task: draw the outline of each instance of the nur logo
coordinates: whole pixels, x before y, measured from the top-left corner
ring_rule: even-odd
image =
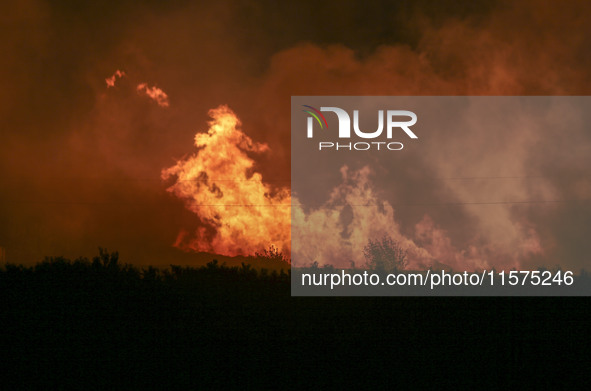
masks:
[[[303,105],[303,107],[305,107],[314,111],[315,112],[313,112],[309,110],[302,110],[305,112],[311,115],[312,117],[308,117],[308,137],[311,137],[310,136],[313,123],[312,116],[313,118],[314,117],[322,129],[324,128],[323,123],[325,124],[328,129],[328,125],[326,119],[322,113],[320,111],[313,107],[308,105]],[[322,118],[323,122],[321,121],[320,120],[319,116]]]
[[[417,116],[414,112],[406,110],[387,110],[384,116],[384,110],[378,110],[378,125],[376,130],[367,132],[360,129],[359,122],[359,110],[353,110],[353,130],[356,136],[363,139],[375,139],[382,135],[385,126],[386,128],[386,139],[392,139],[395,128],[403,130],[406,135],[412,139],[418,139],[418,136],[409,128],[417,123]],[[351,118],[348,112],[342,108],[334,107],[322,107],[318,110],[312,106],[307,105],[303,105],[304,109],[303,111],[310,115],[307,118],[307,138],[314,138],[314,119],[321,129],[328,129],[328,123],[322,112],[331,112],[336,114],[338,121],[338,135],[339,139],[351,139]],[[370,143],[366,142],[362,142],[343,144],[336,143],[336,150],[343,149],[354,150],[369,150],[373,146],[379,150],[381,145],[385,144],[389,150],[402,150],[403,144],[399,142],[377,142],[375,141]],[[319,142],[319,150],[328,149],[335,147],[335,143],[331,142]]]

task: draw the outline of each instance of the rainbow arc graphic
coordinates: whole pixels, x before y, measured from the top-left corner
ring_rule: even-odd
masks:
[[[328,125],[326,120],[322,113],[320,111],[313,107],[308,105],[304,105],[302,106],[310,109],[314,111],[306,110],[301,110],[309,114],[316,119],[316,120],[319,124],[322,130],[326,126],[328,129]],[[322,118],[322,121],[319,119]]]

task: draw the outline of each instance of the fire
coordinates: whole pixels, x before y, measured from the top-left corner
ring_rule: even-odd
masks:
[[[446,231],[438,226],[428,214],[414,226],[414,232],[407,234],[403,233],[392,204],[378,197],[375,185],[370,178],[372,171],[368,166],[353,171],[344,165],[341,169],[342,183],[334,188],[325,204],[305,213],[294,195],[293,231],[292,235],[294,243],[292,253],[299,267],[316,261],[320,265],[330,264],[337,267],[362,266],[366,263],[362,250],[370,239],[378,239],[387,234],[408,251],[408,268],[414,270],[424,270],[430,267],[437,269],[470,270],[490,269],[493,265],[500,269],[520,268],[520,258],[541,252],[537,233],[531,229],[527,230],[514,223],[517,233],[512,246],[503,247],[494,245],[492,240],[487,240],[485,245],[476,246],[477,236],[463,248],[459,248],[454,244]],[[348,211],[350,218],[345,220],[342,215]],[[511,251],[510,248],[520,248],[518,252]]]
[[[362,250],[369,240],[388,235],[408,251],[408,268],[416,270],[432,267],[459,270],[475,270],[490,269],[493,265],[499,269],[520,268],[520,259],[542,251],[537,233],[526,225],[512,222],[515,233],[510,246],[495,245],[495,240],[484,233],[461,245],[453,243],[447,232],[428,215],[414,225],[414,232],[403,233],[391,203],[379,197],[377,189],[371,179],[372,171],[369,167],[353,170],[344,165],[341,169],[342,183],[332,190],[326,202],[319,207],[305,210],[296,197],[291,198],[290,189],[285,187],[273,188],[264,182],[261,174],[254,171],[254,160],[248,155],[264,153],[269,149],[266,144],[255,142],[242,132],[240,120],[226,105],[209,111],[211,118],[207,132],[194,135],[197,152],[162,171],[162,179],[176,178],[174,184],[168,188],[169,192],[184,200],[187,208],[198,216],[203,225],[194,232],[181,231],[174,246],[187,250],[212,252],[225,255],[251,255],[273,245],[289,256],[293,254],[299,267],[316,261],[321,265],[330,264],[337,267],[362,266],[365,262]],[[294,227],[294,247],[291,246],[291,223]],[[520,251],[509,251],[516,248]]]
[[[107,83],[107,88],[114,87],[116,82],[117,78],[122,78],[127,75],[126,74],[125,72],[120,70],[116,70],[114,74],[108,78],[105,79],[106,85]]]
[[[161,89],[155,86],[151,87],[148,87],[147,83],[140,83],[137,87],[137,93],[143,93],[151,99],[155,101],[159,106],[164,107],[169,107],[169,99],[167,94]]]
[[[290,192],[288,188],[272,188],[263,182],[262,174],[253,171],[254,161],[247,153],[262,153],[268,150],[268,145],[254,142],[241,130],[241,122],[233,111],[224,105],[209,111],[211,118],[208,132],[195,134],[195,145],[199,150],[187,158],[179,160],[175,165],[162,171],[162,179],[176,177],[175,183],[168,188],[169,192],[184,200],[186,207],[197,215],[204,226],[193,233],[180,232],[175,246],[188,250],[213,252],[224,255],[251,255],[273,245],[288,255],[290,251]]]

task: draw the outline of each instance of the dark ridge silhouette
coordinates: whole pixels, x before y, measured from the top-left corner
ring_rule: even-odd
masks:
[[[306,368],[318,370],[318,356],[356,364],[361,372],[365,366],[385,365],[383,354],[413,362],[458,356],[473,360],[489,359],[534,349],[541,355],[572,355],[589,350],[588,331],[589,298],[412,298],[397,297],[309,298],[290,297],[290,272],[255,268],[247,263],[237,267],[228,267],[214,260],[202,267],[141,268],[120,263],[118,255],[101,249],[94,259],[80,258],[73,261],[60,257],[48,258],[31,267],[7,264],[0,270],[1,326],[0,350],[4,369],[12,375],[3,384],[5,389],[21,388],[30,383],[42,385],[44,389],[109,389],[114,388],[139,389],[156,387],[160,376],[167,377],[161,387],[182,386],[202,389],[206,378],[198,374],[205,371],[217,379],[244,385],[245,378],[234,375],[241,371],[247,379],[254,377],[274,388],[292,376],[306,383]],[[281,380],[259,374],[278,365],[287,377]]]

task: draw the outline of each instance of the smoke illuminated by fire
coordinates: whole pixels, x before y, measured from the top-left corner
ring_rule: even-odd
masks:
[[[175,245],[180,248],[201,251],[211,251],[225,255],[249,255],[273,245],[288,254],[290,250],[290,194],[287,188],[274,189],[264,183],[261,174],[253,171],[254,161],[247,153],[262,153],[269,149],[266,144],[255,143],[241,131],[239,118],[226,106],[221,106],[208,112],[213,119],[207,133],[197,133],[195,137],[197,152],[162,172],[162,179],[175,177],[177,181],[167,190],[186,201],[186,207],[197,215],[206,226],[199,228],[195,233],[181,232]]]

